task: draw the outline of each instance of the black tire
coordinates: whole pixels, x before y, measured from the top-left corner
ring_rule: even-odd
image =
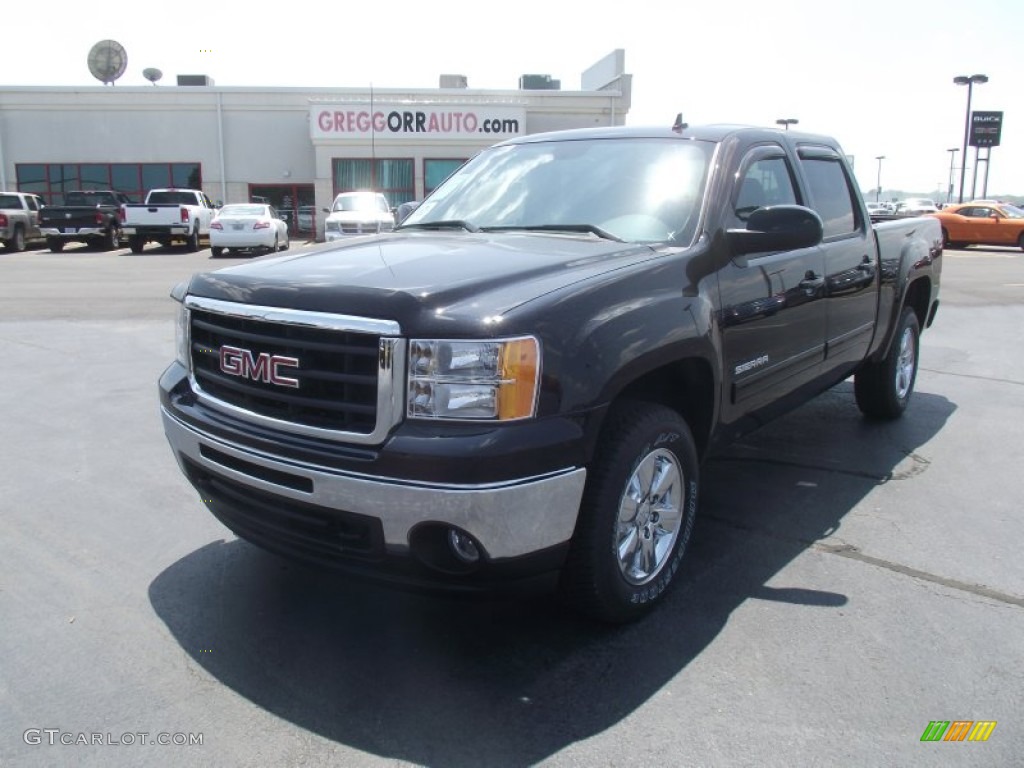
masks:
[[[102,242],[102,250],[106,251],[115,250],[119,247],[120,237],[118,229],[112,226],[106,230]]]
[[[290,246],[290,237],[288,237],[285,241],[280,247],[280,251],[285,251],[289,250]]]
[[[699,460],[688,425],[676,411],[659,404],[628,400],[615,406],[609,414],[596,457],[590,467],[575,531],[559,586],[562,598],[576,610],[603,621],[621,623],[638,619],[652,609],[665,595],[680,567],[696,516],[699,478]],[[619,520],[622,510],[628,507],[631,519]]]
[[[217,246],[211,246],[211,254],[213,258],[218,258],[223,254],[224,248]]]
[[[1019,239],[1018,244],[1021,249],[1024,250],[1024,233],[1022,233]]]
[[[47,246],[50,251],[54,253],[58,253],[62,252],[65,246],[65,241],[59,238],[49,237],[46,240]]]
[[[194,221],[192,231],[186,239],[186,252],[196,252],[200,249],[199,232],[199,223]]]
[[[142,253],[145,245],[145,240],[140,236],[131,236],[129,239],[129,246],[133,254],[138,254]]]
[[[943,248],[951,250],[957,250],[965,248],[969,244],[959,241],[951,241],[949,238],[948,231],[944,229],[942,230],[943,242]]]
[[[885,358],[878,362],[865,363],[855,375],[855,394],[857,405],[867,417],[890,420],[900,417],[906,409],[911,397],[918,367],[920,332],[919,320],[911,308],[903,307],[898,327]]]
[[[21,252],[25,250],[26,246],[25,235],[24,228],[20,225],[16,225],[13,231],[12,237],[4,243],[6,251]]]
[[[267,253],[274,253],[278,252],[279,248],[279,236],[275,235],[274,243],[272,248],[267,251]]]

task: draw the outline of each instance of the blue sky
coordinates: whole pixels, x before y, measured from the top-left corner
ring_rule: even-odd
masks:
[[[862,189],[874,188],[880,154],[882,187],[945,195],[952,148],[962,146],[967,89],[953,84],[954,75],[988,74],[990,82],[974,88],[972,108],[1005,112],[1001,146],[992,150],[988,195],[1024,194],[1024,99],[1019,83],[1024,39],[1024,1],[990,0],[982,8],[960,1],[866,3],[843,0],[705,3],[634,0],[620,5],[577,1],[500,3],[451,1],[350,3],[315,0],[292,4],[237,3],[123,4],[108,14],[87,3],[52,0],[46,3],[46,24],[37,11],[28,16],[32,34],[5,34],[3,85],[99,85],[85,66],[88,49],[100,39],[115,38],[127,48],[129,63],[119,85],[148,85],[141,70],[157,66],[172,85],[177,74],[208,73],[219,86],[374,87],[436,88],[440,73],[466,74],[471,88],[515,88],[521,73],[545,73],[561,80],[563,89],[578,89],[582,71],[614,49],[623,47],[635,88],[628,124],[669,124],[680,110],[689,123],[722,122],[773,125],[777,117],[797,118],[801,129],[836,136],[853,159]],[[975,157],[968,151],[968,192]]]

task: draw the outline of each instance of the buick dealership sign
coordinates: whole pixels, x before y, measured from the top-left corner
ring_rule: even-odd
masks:
[[[969,137],[969,146],[980,147],[988,147],[999,146],[1000,140],[1003,111],[974,111],[971,116],[971,125]]]
[[[375,103],[372,108],[368,103],[311,104],[310,117],[311,138],[316,139],[404,140],[425,141],[452,139],[482,139],[492,143],[525,134],[525,110],[521,108],[479,105],[428,105]]]

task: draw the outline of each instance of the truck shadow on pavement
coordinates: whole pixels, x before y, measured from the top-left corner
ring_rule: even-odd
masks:
[[[944,397],[918,392],[904,420],[877,424],[860,419],[849,381],[749,436],[704,466],[702,509],[678,586],[659,609],[635,626],[611,627],[576,618],[549,597],[484,601],[425,596],[367,586],[284,562],[241,541],[213,542],[171,565],[151,583],[149,595],[156,612],[192,659],[221,683],[275,716],[358,751],[427,766],[533,765],[574,743],[613,727],[651,699],[714,641],[734,610],[750,599],[782,601],[829,611],[844,605],[849,598],[807,584],[776,588],[767,585],[792,560],[839,530],[843,517],[881,483],[913,481],[927,470],[927,458],[916,453],[942,428],[956,407]]]

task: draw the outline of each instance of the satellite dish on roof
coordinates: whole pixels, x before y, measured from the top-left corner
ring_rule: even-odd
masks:
[[[93,76],[105,84],[111,84],[124,74],[127,66],[127,55],[123,45],[113,40],[102,40],[94,45],[89,52],[87,59],[89,69]]]
[[[145,68],[142,73],[144,78],[150,81],[155,86],[156,82],[161,79],[163,74],[161,70],[157,68]]]

